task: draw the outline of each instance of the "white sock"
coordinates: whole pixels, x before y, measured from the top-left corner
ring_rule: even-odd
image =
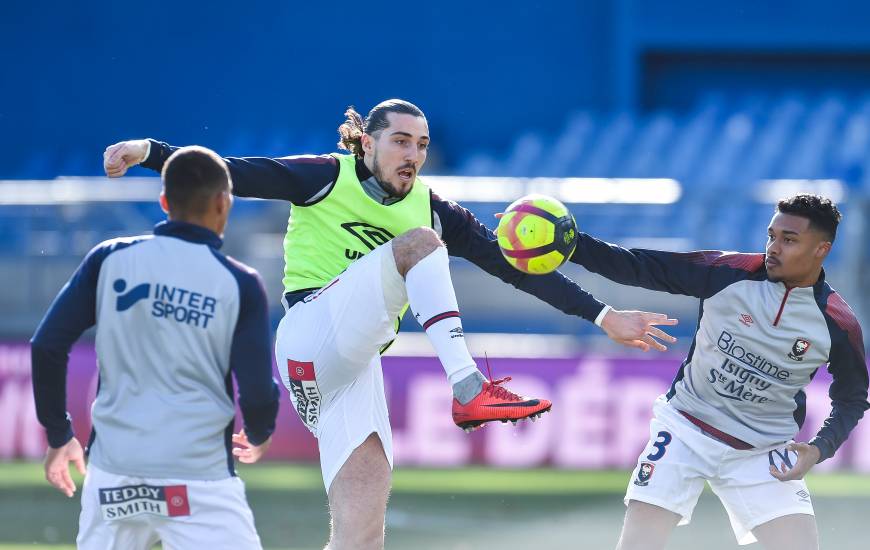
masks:
[[[405,278],[408,300],[417,320],[424,329],[438,356],[452,385],[479,371],[466,346],[456,297],[449,271],[449,262],[446,248],[440,245],[437,249],[422,259],[408,271]]]

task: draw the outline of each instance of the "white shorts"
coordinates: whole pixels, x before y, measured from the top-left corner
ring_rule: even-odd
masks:
[[[214,481],[145,478],[111,474],[89,464],[82,491],[79,530],[76,543],[79,550],[101,550],[121,548],[133,550],[149,549],[160,540],[166,550],[182,550],[199,548],[218,549],[262,549],[254,524],[253,515],[245,499],[244,483],[237,476]]]
[[[392,468],[392,443],[379,350],[395,338],[395,321],[407,301],[404,281],[396,267],[390,242],[377,248],[353,263],[342,273],[321,289],[293,305],[286,313],[277,330],[276,357],[278,368],[295,410],[318,441],[323,479],[327,493],[334,478],[351,453],[372,433],[378,433],[389,463]]]
[[[650,424],[650,440],[640,456],[625,497],[625,503],[635,500],[659,506],[682,516],[679,526],[690,523],[692,513],[706,480],[725,508],[739,545],[749,544],[756,541],[751,529],[776,518],[794,514],[814,514],[809,492],[803,480],[779,481],[770,474],[769,467],[772,462],[779,466],[785,456],[794,463],[797,454],[784,450],[785,443],[776,446],[747,450],[737,450],[705,433],[684,417],[661,396],[654,404],[654,416]]]

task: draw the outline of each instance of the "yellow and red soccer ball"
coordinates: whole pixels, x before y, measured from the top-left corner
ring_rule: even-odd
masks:
[[[546,274],[556,270],[570,258],[576,246],[577,232],[575,221],[569,210],[560,201],[544,195],[532,194],[516,200],[505,211],[500,219],[496,232],[500,249],[507,261],[518,270],[531,274]]]

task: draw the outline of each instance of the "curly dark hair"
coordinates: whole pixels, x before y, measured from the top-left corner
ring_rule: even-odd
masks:
[[[424,113],[415,105],[407,101],[399,99],[391,99],[382,102],[372,108],[364,120],[356,111],[353,106],[349,106],[345,113],[346,119],[338,128],[340,139],[337,147],[351,152],[359,158],[363,157],[361,138],[364,133],[373,135],[389,126],[386,114],[393,113],[408,114],[426,119]]]
[[[830,199],[817,195],[803,193],[779,201],[776,210],[781,213],[794,215],[807,218],[811,227],[825,234],[833,244],[835,239],[838,225],[842,218],[842,215],[835,204]]]

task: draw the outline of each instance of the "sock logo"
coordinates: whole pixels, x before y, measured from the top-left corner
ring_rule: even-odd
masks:
[[[451,339],[456,338],[464,338],[463,328],[461,327],[457,327],[455,328],[450,330],[451,335],[450,337]]]
[[[128,293],[117,296],[116,301],[116,310],[120,312],[125,311],[134,305],[139,301],[148,297],[150,293],[150,283],[142,283],[132,288]],[[113,289],[119,294],[125,291],[127,284],[124,279],[116,279],[113,284]]]

